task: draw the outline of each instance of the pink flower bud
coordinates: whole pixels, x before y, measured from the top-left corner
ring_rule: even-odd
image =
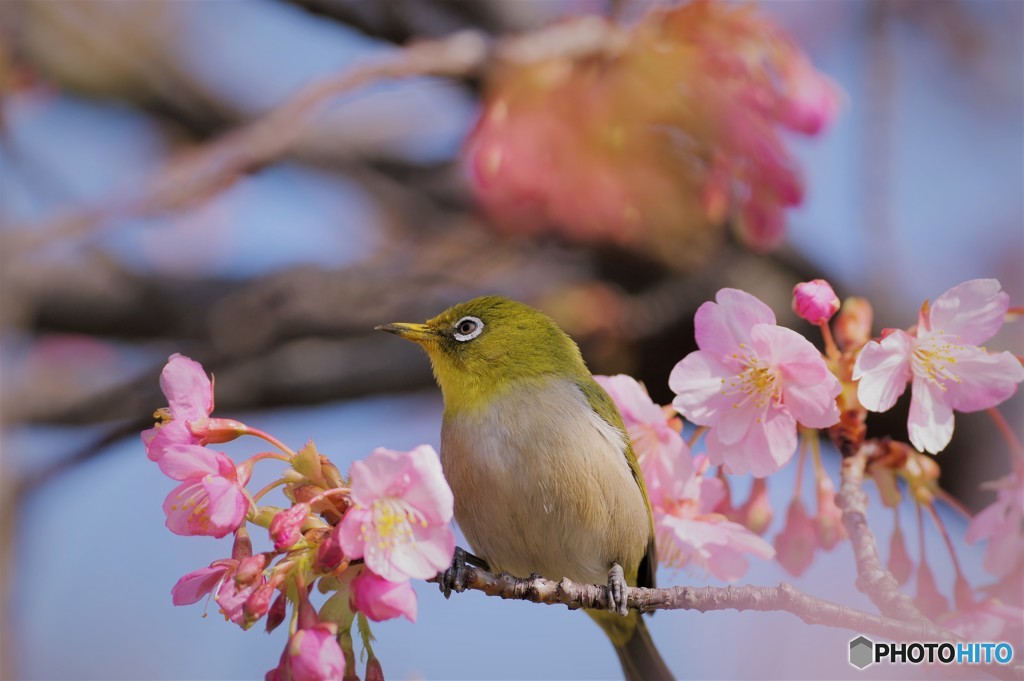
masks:
[[[785,527],[775,538],[775,546],[779,563],[791,574],[798,577],[808,568],[813,561],[817,538],[814,526],[807,512],[801,499],[797,498],[792,501],[788,509]]]
[[[309,514],[310,509],[307,503],[299,503],[276,514],[270,523],[269,532],[274,544],[275,551],[283,551],[292,547],[302,537],[301,528]]]
[[[906,548],[904,536],[900,527],[897,525],[894,529],[890,539],[889,552],[887,567],[889,571],[893,574],[899,585],[903,585],[908,581],[913,569],[913,563]]]
[[[245,601],[242,609],[244,620],[242,625],[245,630],[249,628],[269,611],[270,607],[271,598],[276,590],[276,584],[269,582],[261,585],[253,591]]]
[[[873,309],[868,299],[857,297],[851,297],[844,300],[833,325],[835,339],[844,350],[854,350],[864,345],[870,339],[873,320]]]
[[[797,284],[793,290],[793,297],[792,308],[797,315],[811,323],[817,325],[828,321],[840,308],[840,302],[832,288],[825,280],[817,279],[812,281]]]
[[[261,553],[255,555],[242,558],[239,563],[235,577],[236,583],[239,587],[247,586],[258,579],[267,565],[269,560],[267,554]]]
[[[189,430],[198,443],[203,445],[229,442],[249,432],[248,426],[233,419],[213,418],[202,418],[186,422]]]
[[[842,513],[835,502],[835,492],[832,480],[824,474],[817,482],[817,515],[815,519],[815,528],[817,533],[819,546],[829,552],[846,536],[842,521]]]
[[[734,520],[745,526],[754,533],[762,535],[766,532],[773,518],[773,510],[770,503],[767,490],[767,478],[754,478],[749,496],[742,506],[736,510]]]
[[[416,622],[417,610],[416,594],[408,581],[395,583],[384,579],[364,568],[351,584],[351,599],[353,608],[375,621],[382,621],[404,615],[410,622]]]

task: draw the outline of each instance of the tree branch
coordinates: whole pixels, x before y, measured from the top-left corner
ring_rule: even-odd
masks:
[[[922,617],[908,620],[874,614],[809,595],[786,583],[773,587],[752,585],[717,587],[676,586],[656,589],[635,587],[628,589],[627,605],[642,612],[658,610],[694,610],[700,612],[723,610],[779,611],[793,614],[806,623],[846,629],[895,641],[918,642],[961,641],[961,637]],[[551,605],[561,604],[571,608],[607,609],[608,587],[604,585],[579,584],[567,579],[556,581],[536,575],[522,579],[505,573],[497,574],[468,566],[462,587],[505,599],[523,600]],[[1024,679],[1024,666],[978,665],[980,669],[999,679]]]
[[[835,499],[842,512],[843,524],[851,541],[855,556],[858,575],[856,585],[859,590],[868,596],[884,615],[904,620],[927,620],[910,598],[899,589],[899,584],[890,571],[882,566],[875,538],[867,523],[868,497],[861,487],[868,457],[881,446],[878,441],[872,440],[859,445],[852,453],[853,446],[843,448],[840,492]]]

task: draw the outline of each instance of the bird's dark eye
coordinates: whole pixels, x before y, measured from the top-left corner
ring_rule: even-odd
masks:
[[[454,335],[455,339],[461,342],[469,341],[476,337],[482,332],[484,324],[479,318],[468,316],[459,320],[455,326],[455,331]]]

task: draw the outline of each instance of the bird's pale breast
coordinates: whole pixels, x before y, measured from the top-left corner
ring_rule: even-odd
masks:
[[[517,386],[473,414],[446,414],[442,429],[441,462],[455,496],[455,517],[475,553],[488,561],[493,568],[524,577],[535,572],[554,579],[565,577],[581,582],[604,583],[612,562],[621,564],[627,575],[635,575],[651,534],[646,504],[624,456],[625,435],[595,413],[578,387],[564,378]]]

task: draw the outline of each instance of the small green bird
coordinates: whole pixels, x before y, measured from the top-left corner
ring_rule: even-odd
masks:
[[[523,578],[535,573],[554,579],[565,577],[580,583],[608,583],[613,597],[610,611],[587,610],[613,642],[627,679],[672,679],[637,611],[626,609],[624,585],[655,587],[656,558],[652,515],[644,481],[621,416],[611,398],[592,377],[575,342],[548,317],[532,307],[498,296],[485,296],[456,305],[423,324],[397,323],[376,327],[420,344],[426,350],[445,402],[440,453],[444,473],[455,495],[455,518],[476,554],[494,568]]]

